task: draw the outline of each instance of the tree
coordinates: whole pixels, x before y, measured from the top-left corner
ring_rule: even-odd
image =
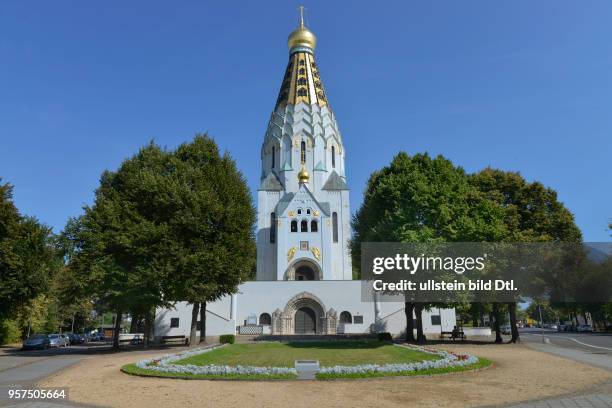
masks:
[[[70,220],[64,233],[69,251],[69,267],[75,278],[72,289],[76,296],[94,295],[97,301],[116,313],[116,328],[120,327],[123,313],[136,309],[149,311],[159,306],[171,306],[166,294],[173,266],[174,236],[169,233],[168,214],[173,211],[176,183],[172,175],[175,170],[170,153],[151,143],[139,151],[136,155],[124,161],[116,172],[106,171],[102,174],[99,187],[96,191],[94,205],[84,207],[84,214],[78,218]],[[112,346],[118,348],[119,332],[115,330]]]
[[[372,174],[367,185],[362,206],[358,210],[353,220],[354,237],[351,242],[351,251],[354,265],[359,268],[361,253],[361,242],[398,242],[405,243],[428,242],[467,242],[494,239],[502,235],[499,230],[504,228],[500,220],[498,208],[480,197],[469,183],[465,171],[442,156],[432,158],[426,154],[418,154],[412,157],[401,151],[395,156],[390,165]],[[422,330],[422,311],[437,304],[428,302],[406,302],[405,306],[407,323],[406,340],[413,341],[411,310],[415,310],[417,327],[417,342],[424,342],[424,336]]]
[[[235,163],[228,154],[220,155],[216,143],[206,135],[199,135],[190,143],[181,145],[174,154],[173,161],[176,168],[178,198],[172,218],[172,231],[174,235],[176,272],[174,282],[178,284],[171,290],[174,300],[185,300],[193,305],[190,341],[192,345],[196,344],[196,324],[200,315],[200,343],[206,340],[206,304],[226,295],[235,293],[238,285],[248,278],[253,270],[255,259],[255,247],[253,229],[255,213],[250,192],[243,176],[237,169]]]
[[[192,332],[194,338],[198,312],[205,316],[206,303],[233,292],[252,270],[254,259],[253,227],[255,216],[248,187],[229,155],[220,156],[216,144],[205,135],[197,135],[192,143],[183,144],[175,151],[164,150],[152,143],[141,149],[138,154],[125,161],[116,172],[104,172],[93,206],[85,208],[85,214],[69,222],[64,233],[70,253],[69,267],[76,276],[77,283],[70,289],[80,296],[93,293],[97,302],[118,314],[115,321],[118,328],[124,312],[144,316],[145,344],[149,342],[155,307],[171,307],[175,301],[186,300],[194,304]],[[118,347],[117,329],[113,344]]]
[[[528,183],[518,172],[507,172],[491,168],[487,168],[470,176],[470,182],[481,194],[484,198],[504,210],[503,218],[505,226],[503,236],[499,236],[496,241],[511,242],[580,242],[582,238],[581,233],[575,223],[573,216],[558,199],[555,191],[537,182]],[[511,343],[519,341],[519,334],[516,324],[516,301],[507,303],[512,333]],[[499,308],[494,304],[494,311],[497,315],[499,321]],[[497,340],[501,340],[497,329]]]
[[[14,317],[22,308],[26,307],[38,296],[46,292],[55,269],[59,265],[51,229],[38,222],[35,218],[21,216],[12,200],[12,186],[8,184],[1,184],[0,178],[0,319]]]

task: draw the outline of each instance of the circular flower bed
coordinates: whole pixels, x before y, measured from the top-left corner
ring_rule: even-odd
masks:
[[[349,366],[338,365],[330,367],[322,367],[316,376],[319,378],[331,378],[397,375],[408,375],[420,372],[431,373],[431,369],[437,372],[475,368],[482,362],[476,356],[456,354],[445,351],[416,346],[395,344],[395,346],[409,348],[420,352],[438,356],[438,359],[407,363],[385,364],[365,364]],[[222,378],[240,377],[245,378],[295,378],[299,374],[294,367],[262,367],[237,365],[233,366],[225,365],[211,365],[175,364],[175,362],[190,357],[215,350],[226,345],[216,345],[167,355],[157,358],[141,360],[134,364],[137,368],[151,372],[195,376],[218,376]]]

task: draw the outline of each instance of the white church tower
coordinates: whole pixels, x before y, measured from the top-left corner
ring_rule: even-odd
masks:
[[[351,259],[348,244],[350,237],[350,218],[349,191],[346,183],[345,166],[345,152],[338,126],[323,86],[319,68],[315,61],[316,36],[304,25],[303,12],[299,26],[288,38],[289,58],[276,105],[271,115],[261,150],[262,172],[258,192],[257,269],[256,280],[261,281],[284,280],[352,280]]]
[[[400,337],[407,327],[403,302],[378,302],[375,295],[369,296],[360,280],[352,280],[351,256],[349,251],[350,221],[349,192],[346,181],[344,147],[335,117],[324,90],[319,70],[314,58],[316,39],[314,34],[305,27],[302,15],[299,27],[289,35],[289,60],[276,104],[270,118],[261,149],[261,178],[258,190],[257,263],[256,280],[242,283],[236,292],[207,304],[206,326],[208,337],[230,333],[283,336],[315,334],[328,335],[365,335],[382,330]],[[189,336],[193,306],[185,302],[179,302],[172,308],[157,309],[155,332],[158,337]],[[424,331],[429,334],[452,330],[456,322],[454,308],[423,312]]]

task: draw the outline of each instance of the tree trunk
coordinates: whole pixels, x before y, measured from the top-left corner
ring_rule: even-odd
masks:
[[[137,333],[138,331],[138,322],[139,316],[135,313],[131,312],[130,334],[131,333]]]
[[[424,344],[426,340],[426,339],[423,332],[423,323],[422,318],[423,304],[418,302],[414,304],[415,306],[415,311],[417,327],[416,326],[417,332],[417,338],[416,340],[418,344]]]
[[[116,315],[114,328],[113,335],[113,349],[118,350],[119,348],[119,336],[121,328],[122,312],[117,310]]]
[[[494,320],[494,328],[496,337],[495,339],[495,343],[502,343],[503,341],[502,337],[501,336],[500,317],[499,304],[497,303],[493,303],[493,312],[492,312]]]
[[[155,307],[151,310],[146,310],[144,317],[144,335],[143,344],[146,349],[151,345],[152,341],[151,342],[153,331],[153,327],[155,315]]]
[[[507,304],[510,319],[511,337],[510,343],[515,343],[520,342],[520,337],[517,325],[516,318],[516,302],[511,302]]]
[[[414,331],[414,322],[413,317],[414,307],[414,303],[410,302],[405,302],[405,306],[406,328],[406,333],[405,340],[408,342],[415,342]]]
[[[190,331],[189,345],[193,347],[197,344],[197,322],[199,310],[200,305],[199,302],[194,302],[193,305],[192,311],[192,315]]]
[[[200,343],[206,343],[206,311],[207,303],[203,301],[200,305],[200,320],[201,324],[200,329]]]

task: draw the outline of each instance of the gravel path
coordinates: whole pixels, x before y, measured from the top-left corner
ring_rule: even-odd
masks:
[[[394,407],[416,406],[421,407],[464,407],[509,404],[578,392],[600,383],[612,381],[610,372],[533,350],[521,345],[448,345],[448,350],[479,355],[494,360],[494,367],[482,371],[431,377],[415,377],[322,382],[317,381],[251,382],[169,380],[129,376],[118,371],[120,367],[137,359],[160,354],[143,352],[101,356],[86,359],[74,366],[43,380],[39,385],[46,387],[70,387],[70,400],[102,406],[123,407],[177,406],[230,407],[248,405],[254,407]]]

